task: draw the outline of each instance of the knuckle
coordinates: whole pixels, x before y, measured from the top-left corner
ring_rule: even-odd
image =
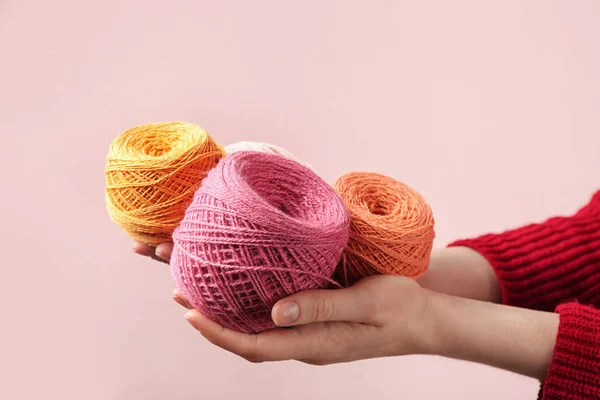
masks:
[[[257,356],[253,356],[255,357],[250,357],[246,358],[247,361],[254,364],[259,364],[264,362],[265,361],[261,358]]]
[[[386,320],[388,315],[387,316],[386,310],[381,309],[373,308],[372,312],[369,313],[370,319],[371,321],[380,323]]]
[[[255,364],[260,363],[262,363],[264,360],[260,353],[253,349],[249,349],[242,352],[239,355],[248,361]]]
[[[378,288],[374,287],[361,293],[361,300],[358,302],[359,304],[361,314],[375,321],[380,320],[387,314],[390,302],[393,298],[397,297],[397,291],[393,290],[392,289],[390,297],[390,291],[385,287],[380,287]]]
[[[386,311],[383,307],[379,307],[375,306],[373,302],[368,302],[360,305],[360,312],[364,317],[366,321],[378,321],[382,320],[384,316]]]
[[[252,336],[253,340],[250,343],[246,348],[242,349],[239,355],[248,361],[255,364],[264,362],[265,358],[260,350],[258,339],[258,335]]]
[[[332,318],[334,314],[335,305],[333,300],[328,296],[324,296],[315,296],[312,302],[312,319],[315,321],[326,321]]]

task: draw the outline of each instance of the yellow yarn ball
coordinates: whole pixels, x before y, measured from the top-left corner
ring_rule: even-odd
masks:
[[[151,246],[172,240],[171,235],[184,216],[185,211],[192,200],[195,192],[207,174],[225,154],[224,149],[213,140],[211,136],[198,126],[183,122],[163,122],[137,126],[126,131],[120,135],[111,143],[105,168],[107,209],[111,219],[133,238]]]

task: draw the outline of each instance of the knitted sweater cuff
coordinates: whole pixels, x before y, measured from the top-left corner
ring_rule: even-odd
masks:
[[[600,310],[574,303],[559,305],[556,310],[561,315],[556,343],[551,363],[546,380],[543,385],[543,400],[582,399],[600,399]]]
[[[594,196],[592,201],[572,217],[554,217],[542,223],[533,224],[500,233],[484,235],[476,238],[453,242],[448,246],[465,246],[473,249],[485,257],[496,272],[502,293],[503,303],[514,306],[549,311],[553,311],[558,304],[574,300],[587,302],[589,296],[595,296],[597,292],[594,288],[600,287],[600,275],[597,270],[600,260],[600,192]]]

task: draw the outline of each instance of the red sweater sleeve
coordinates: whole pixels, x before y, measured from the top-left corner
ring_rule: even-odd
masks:
[[[561,317],[551,365],[539,396],[542,400],[584,399],[600,399],[600,310],[592,307],[600,307],[600,190],[586,206],[570,217],[554,217],[542,223],[533,224],[501,233],[484,235],[477,238],[454,242],[449,246],[463,246],[470,247],[484,256],[495,270],[501,289],[503,302],[508,305],[548,311],[557,311]]]
[[[547,378],[542,387],[540,394],[542,400],[562,400],[566,399],[583,400],[600,399],[600,311],[594,308],[574,303],[569,303],[558,306],[557,311],[560,315],[559,328],[551,364],[547,374]]]
[[[472,239],[457,241],[449,245],[470,247],[484,256],[490,263],[494,269],[498,278],[504,303],[514,306],[549,311],[553,311],[559,304],[571,301],[600,306],[600,190],[588,204],[573,216],[552,218],[542,223],[537,223],[495,234],[488,234]]]

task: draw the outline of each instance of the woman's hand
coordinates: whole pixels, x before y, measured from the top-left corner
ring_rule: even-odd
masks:
[[[430,354],[484,364],[543,380],[550,364],[557,335],[559,320],[558,314],[517,308],[440,294],[423,289],[414,281],[407,278],[390,276],[376,276],[364,279],[349,289],[309,291],[293,295],[278,302],[272,310],[273,320],[280,326],[292,328],[280,328],[257,334],[243,334],[225,328],[192,309],[185,314],[188,322],[213,344],[253,362],[288,360],[292,359],[315,365],[323,365],[379,357],[414,354]],[[189,308],[185,300],[175,291],[174,300]]]
[[[376,276],[364,279],[348,289],[310,291],[298,293],[278,302],[272,310],[273,319],[280,328],[258,334],[243,334],[224,328],[191,308],[186,301],[176,290],[173,294],[174,301],[189,309],[185,318],[204,336],[214,344],[254,362],[294,359],[313,364],[321,365],[377,357],[410,354],[432,354],[489,365],[544,380],[551,359],[558,329],[559,317],[556,313],[541,312],[493,304],[500,301],[500,290],[492,268],[482,256],[468,248],[450,248],[433,251],[429,270],[418,280],[426,289],[408,278],[388,276]],[[165,243],[155,249],[135,243],[133,249],[137,253],[167,262],[171,255],[172,243]]]
[[[310,364],[323,365],[370,358],[411,354],[436,354],[438,337],[427,312],[430,292],[422,288],[412,279],[390,276],[375,276],[362,280],[350,288],[331,290],[316,290],[297,293],[276,303],[272,311],[272,318],[279,328],[257,334],[244,334],[225,328],[192,309],[186,313],[187,321],[212,343],[252,362],[287,360],[298,360]],[[175,300],[188,308],[186,301],[176,293]]]

